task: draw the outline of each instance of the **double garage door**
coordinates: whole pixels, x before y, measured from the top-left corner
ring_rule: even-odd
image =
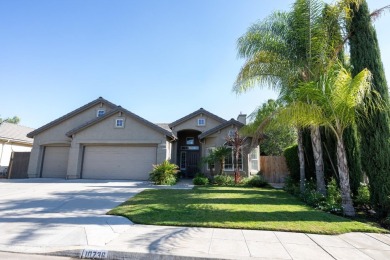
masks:
[[[156,164],[156,147],[148,147],[140,146],[136,147],[124,146],[85,146],[84,157],[81,177],[85,179],[124,179],[143,180],[147,180],[153,164]]]
[[[116,179],[147,180],[153,164],[156,164],[156,147],[144,146],[86,146],[84,152],[82,167],[81,178],[88,179]],[[42,177],[48,177],[65,178],[67,170],[69,151],[69,147],[46,147],[42,171]]]

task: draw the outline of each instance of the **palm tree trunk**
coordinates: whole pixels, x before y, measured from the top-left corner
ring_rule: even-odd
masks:
[[[351,195],[349,179],[349,171],[347,162],[346,151],[345,149],[342,135],[340,135],[340,136],[337,140],[337,163],[340,182],[340,186],[342,201],[342,205],[343,211],[346,216],[355,216],[355,209],[354,209],[352,200]]]
[[[326,190],[324,174],[323,152],[322,150],[321,137],[320,130],[318,126],[312,126],[311,129],[311,139],[313,151],[314,161],[315,162],[316,180],[317,191],[325,196],[326,196]]]
[[[220,171],[220,175],[222,175],[225,167],[225,159],[223,156],[220,160],[220,168],[221,166]]]
[[[304,157],[303,142],[302,129],[298,129],[298,154],[300,169],[300,189],[301,193],[304,192],[305,171],[305,164]]]

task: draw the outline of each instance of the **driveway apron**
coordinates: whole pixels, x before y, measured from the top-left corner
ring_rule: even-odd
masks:
[[[21,180],[0,180],[0,250],[6,251],[13,248],[23,247],[28,251],[38,247],[54,246],[103,246],[128,229],[132,223],[127,219],[122,217],[105,215],[109,210],[145,189],[151,187],[149,183],[137,181],[118,181],[84,180],[40,179],[25,179]]]

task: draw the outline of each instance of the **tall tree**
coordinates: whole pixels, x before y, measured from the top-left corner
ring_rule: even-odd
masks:
[[[364,121],[358,124],[358,128],[361,136],[362,161],[363,170],[367,175],[369,180],[371,197],[373,204],[380,216],[385,217],[389,215],[390,211],[390,202],[389,198],[390,190],[390,115],[388,110],[378,110],[370,109],[370,120]],[[388,88],[382,63],[380,53],[376,32],[372,24],[367,2],[363,1],[359,7],[352,4],[353,16],[349,28],[350,40],[351,64],[353,68],[352,74],[355,75],[362,69],[367,68],[372,72],[373,78],[373,90],[377,92],[387,105],[389,100]]]
[[[341,66],[335,66],[318,80],[302,84],[301,86],[294,90],[295,94],[300,97],[297,102],[292,103],[281,109],[275,116],[275,120],[276,124],[284,124],[289,123],[294,125],[309,126],[315,125],[320,126],[324,126],[332,132],[337,141],[337,167],[341,193],[343,210],[345,215],[354,217],[355,213],[351,197],[349,178],[349,172],[343,136],[345,129],[350,126],[355,124],[359,114],[357,109],[364,109],[364,104],[363,99],[370,91],[370,83],[371,75],[369,71],[365,69],[358,74],[353,78],[349,72]],[[371,104],[381,107],[381,103],[377,100],[372,100]],[[310,97],[311,103],[299,101],[304,99],[304,97]],[[367,113],[359,113],[363,116]]]
[[[288,93],[301,82],[307,82],[318,79],[326,70],[328,63],[333,57],[333,47],[328,44],[333,41],[327,38],[333,37],[326,29],[324,15],[323,16],[324,2],[317,0],[297,0],[289,13],[276,12],[262,22],[256,24],[249,28],[246,34],[239,39],[238,44],[239,55],[247,60],[237,78],[234,88],[236,92],[241,93],[256,85],[268,85],[284,94]],[[321,138],[319,126],[310,126],[312,143],[316,169],[317,191],[326,194]],[[299,151],[303,151],[301,142],[302,138],[298,138]]]

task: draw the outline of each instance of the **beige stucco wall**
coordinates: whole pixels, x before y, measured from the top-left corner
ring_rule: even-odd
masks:
[[[207,137],[203,140],[202,151],[202,155],[207,155],[207,148],[214,148],[219,147],[224,145],[230,129],[235,129],[235,127],[231,125],[226,127],[218,132]],[[247,176],[256,174],[260,170],[260,166],[256,169],[251,169],[250,164],[250,160],[249,155],[253,148],[250,147],[250,141],[248,140],[244,146],[242,157],[243,165],[243,169],[241,172],[242,176]],[[215,166],[215,172],[219,172],[221,166],[217,164]],[[206,164],[203,168],[203,172],[209,173]],[[232,174],[235,172],[232,170],[224,170],[228,174]],[[259,149],[257,147],[253,149]]]
[[[172,132],[177,136],[179,131],[186,130],[196,130],[202,132],[202,133],[220,125],[221,123],[213,118],[208,116],[205,114],[200,114],[198,115],[193,117],[183,122],[172,128]],[[171,162],[176,163],[178,160],[177,155],[178,149],[177,151],[178,147],[177,141],[172,143],[171,156]],[[198,126],[198,119],[203,117],[206,121],[206,125],[204,126]],[[201,155],[202,156],[204,155],[203,148],[202,149],[203,145],[204,144],[200,143]]]
[[[12,152],[30,152],[32,148],[32,145],[16,143],[14,142],[0,141],[0,170],[1,172],[4,168],[9,166],[9,164]]]
[[[170,153],[171,145],[165,135],[128,116],[124,115],[120,116],[118,113],[94,125],[87,128],[80,132],[75,134],[71,143],[69,158],[67,177],[70,178],[80,178],[83,146],[92,145],[125,145],[148,146],[157,146],[157,156],[156,163],[160,163],[170,158]],[[125,119],[125,128],[115,128],[115,119],[120,118]]]
[[[34,136],[34,140],[33,147],[31,152],[28,170],[28,176],[31,178],[39,177],[41,166],[44,146],[62,145],[69,146],[71,145],[71,138],[67,137],[65,134],[69,131],[83,124],[96,118],[97,116],[97,111],[101,109],[105,109],[106,113],[108,113],[113,110],[105,104],[98,104],[64,121],[59,124],[48,129]]]
[[[202,132],[204,132],[217,126],[221,124],[222,123],[204,114],[202,115],[198,115],[187,120],[174,127],[172,130],[174,132],[175,136],[179,131],[184,130],[196,130]],[[206,125],[204,126],[199,126],[197,125],[198,121],[199,118],[203,118],[206,119]]]

